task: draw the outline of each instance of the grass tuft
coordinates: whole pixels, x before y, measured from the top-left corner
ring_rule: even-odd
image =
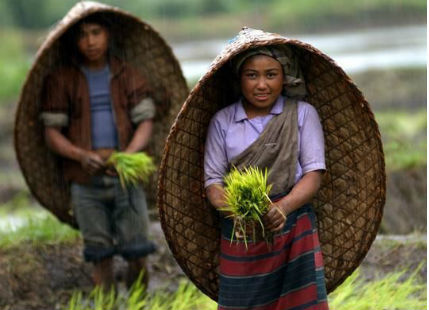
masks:
[[[349,277],[329,296],[329,303],[331,308],[337,310],[373,310],[377,309],[402,310],[419,310],[427,309],[426,291],[427,285],[417,280],[417,274],[422,266],[420,266],[407,278],[405,274],[407,270],[392,273],[378,280],[370,282],[366,282],[360,276],[359,270],[356,271]]]
[[[268,173],[266,168],[264,172],[256,167],[248,167],[241,171],[234,167],[224,179],[225,185],[225,196],[227,206],[219,210],[229,212],[234,221],[234,226],[232,231],[231,242],[236,233],[242,236],[247,246],[247,227],[253,227],[253,234],[255,234],[255,224],[259,224],[265,237],[264,227],[262,220],[263,215],[268,211],[271,201],[268,195],[272,186],[267,184]]]
[[[128,185],[135,185],[142,182],[148,182],[149,177],[152,173],[156,171],[156,167],[153,162],[152,158],[143,152],[135,153],[130,154],[121,152],[116,152],[111,155],[107,161],[107,164],[114,166],[119,176],[122,186],[125,187]]]
[[[199,291],[194,285],[187,281],[182,281],[177,289],[174,293],[168,292],[164,290],[159,290],[153,293],[147,294],[141,282],[141,275],[129,292],[124,293],[120,293],[115,296],[112,292],[106,293],[97,288],[92,291],[87,298],[82,297],[82,292],[75,292],[69,302],[68,306],[63,310],[109,310],[113,309],[118,310],[183,310],[216,309],[216,303]]]
[[[391,273],[380,279],[367,283],[361,276],[359,270],[353,273],[345,282],[329,295],[329,301],[330,309],[341,310],[379,310],[383,309],[396,310],[419,310],[426,309],[427,304],[426,297],[426,285],[417,279],[417,274],[422,265],[409,276],[406,275],[407,270]],[[144,289],[139,281],[127,294],[119,294],[115,297],[111,294],[96,290],[91,293],[87,299],[83,298],[81,292],[75,292],[68,304],[67,310],[96,310],[100,309],[107,310],[113,309],[118,310],[196,310],[202,309],[211,310],[217,309],[217,304],[201,292],[190,282],[183,280],[179,285],[178,289],[173,294],[161,289],[149,294],[144,294]]]
[[[20,223],[15,227],[11,223],[10,227],[5,227],[5,229],[0,229],[0,248],[12,247],[24,242],[29,242],[35,245],[41,244],[59,243],[73,241],[79,238],[79,232],[68,225],[64,224],[59,221],[51,214],[44,210],[40,210],[40,213],[36,214],[31,210],[20,213],[19,217]]]

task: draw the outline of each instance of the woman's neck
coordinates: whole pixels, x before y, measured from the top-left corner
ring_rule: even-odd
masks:
[[[273,107],[275,103],[275,102],[270,105],[270,106],[262,108],[256,107],[253,105],[249,103],[248,103],[246,99],[243,99],[242,101],[243,107],[245,111],[248,118],[249,119],[255,118],[256,117],[265,116],[269,114]]]

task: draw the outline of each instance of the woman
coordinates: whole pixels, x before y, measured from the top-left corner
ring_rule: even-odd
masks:
[[[230,243],[232,221],[221,214],[221,243],[219,297],[219,309],[321,309],[328,309],[321,252],[315,222],[315,217],[310,201],[320,187],[323,172],[325,168],[323,132],[316,110],[309,104],[295,99],[305,97],[305,85],[295,57],[290,49],[283,45],[278,47],[274,45],[249,49],[233,59],[232,65],[238,79],[241,96],[239,100],[216,113],[210,123],[206,143],[204,164],[206,193],[211,204],[217,209],[225,207],[223,179],[232,165],[237,167],[256,166],[271,170],[268,181],[273,186],[270,194],[273,202],[263,220],[265,229],[275,233],[272,247],[258,237],[245,245],[238,235],[234,243]],[[251,234],[246,238],[251,240]]]

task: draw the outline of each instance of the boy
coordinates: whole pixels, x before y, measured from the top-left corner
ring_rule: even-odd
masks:
[[[108,19],[99,12],[83,18],[64,35],[70,42],[67,59],[70,64],[62,67],[47,77],[44,90],[41,118],[45,126],[44,134],[48,147],[62,158],[64,178],[70,181],[71,199],[73,210],[84,240],[84,259],[94,263],[93,279],[94,284],[109,289],[115,285],[113,270],[113,256],[120,253],[128,263],[126,283],[129,288],[142,270],[144,273],[143,281],[147,286],[148,278],[145,256],[155,251],[155,247],[147,238],[149,224],[145,194],[140,187],[122,188],[115,172],[105,166],[105,161],[114,150],[131,153],[140,151],[147,146],[152,130],[152,121],[155,111],[150,89],[142,76],[122,61],[112,55],[110,46],[112,39]]]

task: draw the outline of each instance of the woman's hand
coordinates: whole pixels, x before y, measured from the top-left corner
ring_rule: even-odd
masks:
[[[94,175],[100,172],[104,169],[105,169],[105,163],[101,156],[98,154],[94,152],[90,151],[82,151],[80,158],[80,162],[83,169],[91,175]]]
[[[262,220],[267,230],[274,232],[280,231],[285,225],[286,216],[294,211],[306,203],[311,201],[311,200],[320,187],[322,179],[322,171],[310,171],[304,175],[292,189],[290,193],[271,205],[269,210]]]
[[[272,232],[277,232],[282,230],[286,222],[286,217],[285,213],[281,207],[277,204],[273,202],[270,206],[269,210],[264,216],[262,220],[265,227],[267,229]]]
[[[233,215],[230,212],[226,211],[220,211],[219,209],[225,208],[227,205],[226,206],[225,196],[225,192],[224,187],[220,184],[211,184],[213,185],[209,185],[206,189],[206,194],[208,199],[213,207],[214,207],[219,211],[225,216],[229,216]]]

